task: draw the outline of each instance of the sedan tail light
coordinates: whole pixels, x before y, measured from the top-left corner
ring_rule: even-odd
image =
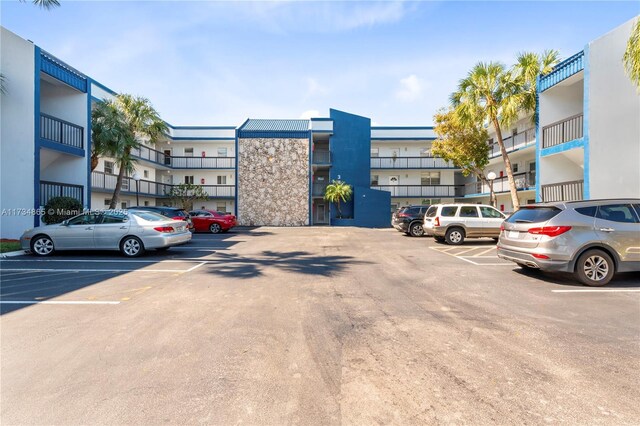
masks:
[[[169,226],[157,226],[159,227],[154,227],[154,230],[164,233],[171,233],[175,231],[175,230],[173,227]]]
[[[176,220],[185,221],[187,220],[187,218],[180,216],[175,216],[170,219]]]
[[[548,226],[546,227],[539,227],[528,229],[528,233],[532,234],[541,235],[545,235],[551,237],[558,236],[570,230],[572,226]]]

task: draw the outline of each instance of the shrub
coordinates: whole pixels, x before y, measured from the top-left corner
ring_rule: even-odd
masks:
[[[59,197],[54,197],[49,200],[45,206],[43,220],[47,224],[54,224],[59,223],[82,212],[83,206],[77,199],[70,197],[65,197],[61,196]]]

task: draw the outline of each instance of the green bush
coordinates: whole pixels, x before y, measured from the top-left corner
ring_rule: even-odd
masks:
[[[45,206],[43,220],[47,224],[54,224],[59,223],[82,212],[83,208],[82,204],[77,199],[70,197],[64,197],[55,197],[50,199]]]

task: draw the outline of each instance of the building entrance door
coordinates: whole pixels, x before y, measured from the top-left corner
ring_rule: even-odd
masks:
[[[313,221],[317,224],[326,224],[327,222],[327,213],[326,209],[327,207],[325,203],[321,203],[316,205],[316,214],[315,221]]]

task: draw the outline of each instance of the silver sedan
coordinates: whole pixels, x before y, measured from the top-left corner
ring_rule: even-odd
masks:
[[[47,256],[58,250],[119,250],[124,256],[131,257],[139,256],[147,249],[165,250],[172,246],[184,244],[190,241],[192,236],[188,229],[187,222],[169,219],[157,213],[142,211],[108,210],[104,211],[84,213],[64,221],[59,224],[43,225],[25,232],[20,239],[22,248],[39,256]]]

